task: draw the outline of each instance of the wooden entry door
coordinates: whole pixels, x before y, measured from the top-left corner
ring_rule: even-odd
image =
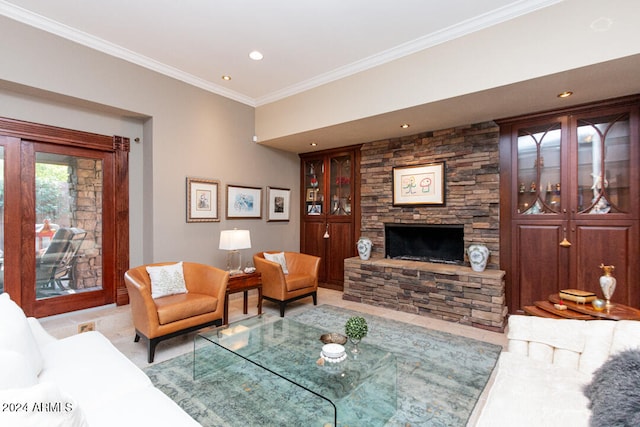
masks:
[[[4,172],[2,230],[2,285],[0,291],[8,292],[29,316],[41,317],[116,302],[119,287],[124,288],[123,275],[128,265],[128,214],[120,225],[116,219],[123,205],[128,205],[126,174],[121,173],[127,157],[120,152],[122,139],[61,129],[4,119],[0,119],[0,147]],[[122,234],[122,226],[127,228],[126,234]]]

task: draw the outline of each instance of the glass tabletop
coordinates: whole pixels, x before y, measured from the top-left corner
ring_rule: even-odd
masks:
[[[359,353],[354,355],[349,344],[345,344],[347,358],[339,363],[321,360],[322,343],[319,337],[328,331],[289,319],[261,315],[233,323],[228,326],[209,330],[197,334],[194,340],[194,380],[243,361],[248,362],[297,386],[300,393],[309,393],[330,403],[333,408],[333,425],[366,426],[383,425],[396,411],[397,390],[396,379],[397,371],[395,355],[363,341],[358,345]],[[326,425],[326,421],[318,420],[320,425]]]

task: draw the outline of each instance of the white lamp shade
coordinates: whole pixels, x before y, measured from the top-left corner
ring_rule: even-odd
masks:
[[[225,230],[221,231],[220,238],[219,249],[224,250],[235,250],[251,248],[250,234],[249,230],[239,230],[235,229],[233,230]]]

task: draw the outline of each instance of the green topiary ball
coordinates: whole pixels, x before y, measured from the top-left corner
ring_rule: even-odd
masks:
[[[368,331],[368,326],[366,321],[363,317],[355,316],[348,319],[345,325],[345,335],[350,338],[358,340],[363,338],[367,335]]]

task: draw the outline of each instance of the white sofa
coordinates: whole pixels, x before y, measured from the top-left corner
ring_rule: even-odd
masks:
[[[498,362],[496,375],[476,424],[481,427],[516,426],[563,426],[588,426],[591,413],[589,401],[583,392],[584,386],[590,383],[595,371],[606,362],[609,357],[624,350],[640,348],[640,321],[615,321],[597,320],[589,321],[550,319],[516,315],[509,318],[508,327],[508,349],[501,354]],[[616,410],[613,401],[612,409]]]
[[[87,426],[95,427],[132,426],[200,426],[193,419],[168,397],[155,387],[144,373],[121,353],[100,332],[87,332],[58,340],[47,333],[35,318],[26,318],[22,310],[5,293],[0,295],[0,426],[62,426],[66,427]]]

